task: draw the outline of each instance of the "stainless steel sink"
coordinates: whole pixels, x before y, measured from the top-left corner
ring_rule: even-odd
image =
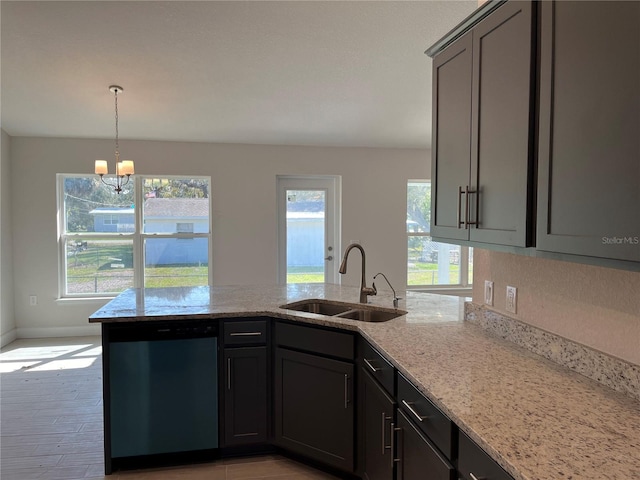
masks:
[[[384,322],[406,314],[406,311],[395,309],[390,309],[362,304],[356,304],[332,301],[321,299],[308,299],[287,304],[280,306],[280,308],[329,316],[367,322]]]
[[[328,303],[317,300],[305,300],[281,306],[280,308],[311,313],[333,316],[347,311],[353,308],[352,306],[343,304]]]
[[[355,309],[336,315],[338,317],[367,322],[384,322],[405,314],[401,311],[392,311],[368,309]]]

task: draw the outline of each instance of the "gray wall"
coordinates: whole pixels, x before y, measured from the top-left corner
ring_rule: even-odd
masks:
[[[277,242],[276,175],[342,175],[342,249],[352,240],[361,240],[366,250],[369,275],[383,270],[395,286],[402,289],[406,282],[406,182],[412,178],[428,178],[430,170],[429,150],[278,146],[136,141],[120,141],[120,150],[125,158],[135,159],[137,173],[153,175],[210,175],[212,180],[213,278],[214,285],[274,284],[277,280]],[[56,209],[56,173],[92,174],[94,158],[113,158],[113,140],[97,140],[13,137],[12,142],[12,180],[14,192],[22,192],[13,205],[14,234],[13,238],[15,315],[19,337],[98,333],[97,327],[87,324],[87,316],[104,304],[104,300],[74,300],[58,301],[58,263]],[[355,285],[359,283],[359,260],[355,258],[343,283]],[[29,306],[29,295],[38,295],[38,306]]]
[[[10,157],[11,147],[11,138],[2,129],[1,133],[0,172],[0,347],[15,339],[16,331],[16,324],[14,315],[13,292],[12,230],[11,220],[12,216],[11,209],[12,205],[11,186],[11,161]]]

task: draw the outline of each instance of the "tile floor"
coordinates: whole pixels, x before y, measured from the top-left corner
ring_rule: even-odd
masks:
[[[203,464],[172,468],[117,472],[110,476],[104,476],[103,451],[101,347],[99,336],[50,339],[22,339],[5,346],[0,353],[0,476],[2,480],[40,480],[113,479],[124,478],[134,480],[166,479],[217,480],[261,479],[278,480],[316,480],[337,478],[275,454],[252,458],[223,460],[210,464]]]

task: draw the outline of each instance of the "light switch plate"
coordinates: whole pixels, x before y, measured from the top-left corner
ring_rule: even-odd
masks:
[[[512,286],[507,286],[506,291],[506,310],[511,313],[517,313],[517,288]]]
[[[484,302],[486,305],[493,306],[494,300],[494,283],[493,281],[485,280],[484,288]]]

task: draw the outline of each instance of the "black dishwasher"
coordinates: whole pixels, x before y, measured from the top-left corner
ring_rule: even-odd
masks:
[[[209,459],[218,447],[218,326],[216,321],[193,321],[177,320],[168,322],[139,322],[103,324],[103,335],[105,386],[105,470],[108,475],[112,469],[137,467],[154,463],[158,460],[170,461],[173,456],[198,453]]]

